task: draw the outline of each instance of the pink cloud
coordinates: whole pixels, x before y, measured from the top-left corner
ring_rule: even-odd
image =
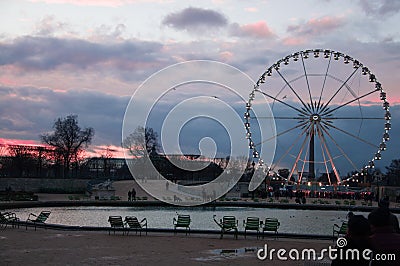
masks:
[[[270,28],[268,26],[265,21],[261,21],[251,24],[240,25],[236,23],[232,24],[231,27],[231,33],[233,36],[244,37],[249,36],[247,37],[260,38],[270,38],[274,36],[274,34]]]
[[[287,31],[294,34],[299,35],[315,36],[318,35],[325,33],[330,32],[342,26],[343,24],[343,19],[338,17],[334,17],[324,16],[326,17],[318,18],[313,18],[306,22],[301,24],[296,25],[292,25],[287,28]]]
[[[14,139],[10,139],[0,138],[0,145],[23,145],[36,146],[40,146],[40,142],[39,144],[38,141],[32,140],[26,140]]]
[[[233,57],[233,53],[228,51],[222,51],[224,52],[220,52],[219,55],[221,59],[222,60],[226,62],[227,61],[231,60]]]
[[[254,12],[252,13],[257,12],[258,12],[258,9],[254,7],[249,7],[245,8],[245,11],[250,12]]]
[[[9,77],[10,76],[0,76],[0,83],[1,85],[10,86],[14,86],[18,84],[17,80]]]
[[[295,46],[304,45],[302,44],[306,43],[306,38],[302,37],[287,37],[282,40],[283,44],[287,46]]]

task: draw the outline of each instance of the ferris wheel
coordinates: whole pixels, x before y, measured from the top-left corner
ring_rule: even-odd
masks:
[[[264,168],[267,173],[276,172],[280,169],[287,169],[287,179],[299,183],[306,181],[323,180],[329,184],[341,184],[346,180],[345,176],[350,174],[365,175],[370,169],[375,167],[375,161],[381,159],[382,152],[386,150],[389,137],[391,115],[389,111],[389,103],[381,84],[369,68],[353,57],[333,50],[315,49],[301,51],[288,55],[277,61],[265,70],[254,86],[246,103],[246,111],[244,115],[246,134],[253,157],[259,167]],[[274,161],[269,165],[265,165],[263,157],[262,146],[270,143],[276,145]],[[276,132],[268,136],[262,136],[256,132],[251,131],[266,122],[275,123]],[[274,115],[264,117],[257,116],[253,108],[266,104],[267,101]]]

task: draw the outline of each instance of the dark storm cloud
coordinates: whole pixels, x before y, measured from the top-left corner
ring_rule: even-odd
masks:
[[[129,97],[120,97],[95,91],[79,90],[72,90],[64,92],[56,91],[45,88],[23,87],[13,88],[0,86],[0,137],[11,139],[16,138],[38,140],[40,134],[51,130],[54,122],[58,117],[64,117],[69,114],[77,114],[81,127],[92,127],[96,130],[95,138],[95,142],[100,144],[109,143],[116,145],[120,144],[122,123],[125,108],[129,100]]]
[[[227,18],[222,14],[216,11],[202,8],[189,7],[184,9],[181,11],[169,14],[163,19],[162,24],[179,30],[193,30],[201,28],[203,29],[218,28],[226,26],[228,22]]]
[[[96,43],[78,39],[65,39],[49,37],[34,37],[27,36],[15,39],[12,43],[0,43],[0,65],[15,65],[26,70],[47,70],[56,68],[63,65],[72,66],[75,68],[84,69],[97,64],[107,63],[122,68],[129,66],[132,70],[132,62],[135,62],[136,67],[140,67],[140,62],[157,62],[157,57],[154,55],[161,51],[162,45],[156,42],[136,41],[126,41],[118,43],[107,44],[103,43]]]

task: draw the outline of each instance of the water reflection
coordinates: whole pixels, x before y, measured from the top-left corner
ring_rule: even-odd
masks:
[[[239,220],[239,230],[243,230],[243,222],[248,216],[259,217],[262,221],[267,217],[274,217],[279,218],[280,224],[279,233],[303,233],[321,235],[331,235],[333,224],[340,223],[346,219],[347,211],[319,210],[272,209],[262,208],[232,207],[203,208],[199,207],[184,208],[168,207],[88,207],[60,207],[46,208],[44,209],[52,211],[47,223],[81,226],[102,226],[109,227],[108,218],[110,215],[129,216],[135,216],[140,219],[147,218],[149,228],[158,228],[173,229],[173,219],[177,213],[182,214],[189,214],[192,220],[191,229],[215,230],[221,229],[214,222],[212,218],[214,214],[220,217],[227,215],[233,215]],[[13,210],[21,220],[25,220],[31,212],[37,214],[45,208],[26,208]],[[360,214],[367,216],[368,212],[355,212],[355,214]]]

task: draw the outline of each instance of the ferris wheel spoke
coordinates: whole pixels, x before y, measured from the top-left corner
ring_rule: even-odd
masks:
[[[324,79],[323,88],[326,82],[326,78],[328,77],[333,80],[340,82],[341,82],[348,91],[349,92],[354,96],[352,97],[357,97],[357,94],[352,90],[351,86],[350,86],[341,79],[338,78],[332,75],[328,74],[313,74],[312,73],[308,74],[308,76],[319,77],[325,76],[324,77]],[[321,101],[322,99],[322,92],[321,94]]]
[[[276,166],[280,165],[281,162],[289,153],[299,141],[304,134],[308,131],[309,127],[306,127],[300,135],[299,133],[299,135],[295,140],[291,146],[287,149],[286,149],[285,153],[281,156],[275,164],[275,166],[271,169],[273,170]]]
[[[342,99],[341,103],[345,101],[344,100],[347,98],[347,94],[349,91],[351,95],[355,98],[359,97],[357,96],[359,95],[355,93],[351,87],[352,86],[349,86],[346,82],[345,88],[346,86],[347,91],[343,98],[343,101]],[[359,108],[360,108],[360,112],[362,113],[361,104],[359,99],[357,100],[358,104]],[[343,81],[335,77],[330,77],[333,79],[337,81],[343,82]],[[350,83],[352,84],[354,80],[353,78],[353,81]]]
[[[354,96],[352,97],[357,97],[357,94],[352,90],[351,86],[348,85],[347,82],[345,84],[344,82],[343,80],[329,74],[328,73],[328,77],[336,81],[344,83],[345,85],[343,86]]]
[[[340,183],[341,181],[340,176],[335,165],[334,160],[332,156],[328,146],[324,137],[323,134],[320,134],[320,138],[321,142],[323,145],[327,154],[333,170],[336,176],[336,178],[339,182]]]
[[[357,170],[357,168],[355,164],[350,158],[344,150],[335,140],[331,135],[328,130],[320,126],[319,127],[331,140],[339,150],[343,156],[347,159],[354,169]]]
[[[378,91],[379,91],[379,89],[375,89],[375,90],[369,92],[363,95],[349,101],[334,108],[330,110],[326,110],[326,112],[322,114],[325,115],[326,115],[331,113],[335,111],[352,103],[359,100],[372,94]]]
[[[325,168],[327,175],[329,184],[332,184],[329,174],[329,170],[328,168],[327,161],[325,153],[322,142],[320,140],[321,154],[322,154],[325,167]],[[318,134],[321,134],[323,133],[321,133],[318,131]],[[319,130],[321,129],[317,129]]]
[[[326,82],[328,74],[328,72],[329,70],[332,57],[332,54],[330,54],[328,63],[326,71],[324,77],[323,85],[322,86],[319,99],[318,102],[317,109],[318,111],[321,103],[321,101],[322,97]]]
[[[303,122],[289,129],[283,131],[279,133],[274,135],[267,139],[262,141],[261,142],[256,144],[256,146],[257,146],[272,140],[289,132],[298,128],[305,126],[308,122],[309,121],[304,121],[306,122]]]
[[[356,98],[357,96],[357,95],[351,87],[352,86],[350,86],[346,84],[346,86],[345,86],[348,92],[350,92],[351,95]]]
[[[331,124],[327,123],[323,121],[322,122],[328,127],[330,127],[335,129],[343,133],[364,143],[370,146],[375,148],[379,148],[380,147],[376,145],[357,136],[351,133],[346,131]]]
[[[355,98],[358,96],[346,82],[345,84],[343,80],[331,75],[326,73],[325,75],[319,74],[308,74],[308,76],[319,77],[324,76],[324,80],[323,85],[320,96],[319,102],[317,106],[317,110],[319,111],[319,108],[323,107],[325,105],[320,103],[320,102],[322,99],[323,92],[327,77],[328,77],[334,80],[342,83],[348,91],[349,92],[351,93],[354,98]],[[322,111],[325,107],[321,109]],[[346,97],[346,96],[344,97],[345,99]],[[347,95],[347,93],[345,94]],[[329,65],[328,66],[329,68]],[[328,72],[328,69],[327,70]]]
[[[306,110],[311,111],[309,108],[304,102],[301,98],[296,92],[290,84],[280,72],[281,71],[277,70],[276,71],[279,75],[284,81],[290,89],[295,95],[300,102],[301,102],[303,106]]]
[[[358,104],[359,110],[360,108],[360,113],[362,113],[361,105],[360,101],[360,97],[359,99],[358,96],[351,88],[351,87],[346,85],[347,90],[344,95],[342,99],[339,104],[339,106],[342,105],[346,98],[347,100],[348,96],[348,92],[349,93],[354,97],[352,98],[355,98]]]
[[[305,117],[289,117],[275,116],[277,117],[271,116],[270,117],[264,116],[266,117],[260,116],[262,117],[249,117],[252,119],[267,119],[284,120],[304,120],[308,118]]]
[[[350,75],[343,83],[333,95],[329,100],[324,106],[321,111],[324,111],[326,108],[330,103],[336,96],[340,91],[347,83],[351,78],[357,71],[359,67],[355,68],[353,72]]]
[[[260,90],[257,90],[257,91],[266,96],[289,107],[305,115],[307,115],[307,113],[306,112],[291,105],[282,101],[281,100],[266,93]]]
[[[311,93],[310,86],[308,78],[306,69],[304,61],[303,54],[301,54],[301,59],[304,72],[307,85],[308,92],[310,100],[312,110],[314,113],[314,106]]]
[[[325,119],[329,120],[384,120],[384,118],[380,117],[330,117]]]
[[[304,155],[304,159],[301,161],[303,162],[301,172],[300,183],[302,179],[303,178],[304,170],[306,162],[308,162],[310,165],[310,161],[307,161],[307,157],[310,150],[310,145],[307,145],[307,147],[306,151]],[[311,137],[314,133],[314,127],[311,127],[310,130],[311,130],[310,135]],[[314,163],[313,161],[312,163]]]
[[[290,179],[292,176],[297,166],[297,165],[302,153],[303,153],[303,150],[306,144],[309,137],[308,133],[307,135],[306,133],[306,137],[305,137],[300,149],[299,153],[297,155],[294,163],[292,168],[288,179]]]
[[[277,94],[276,94],[275,98],[279,98],[277,97],[280,96],[287,86],[287,84],[284,84]],[[274,100],[272,104],[271,109],[272,109],[274,108],[275,100]],[[299,79],[303,76],[301,76],[295,79],[295,80]],[[283,96],[283,99],[287,97],[288,96]],[[293,82],[292,80],[291,82]]]

